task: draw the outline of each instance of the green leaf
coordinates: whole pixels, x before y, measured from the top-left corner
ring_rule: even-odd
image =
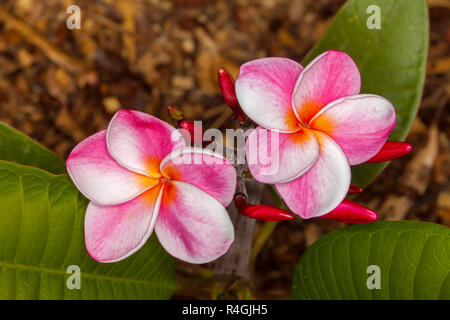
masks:
[[[292,299],[450,299],[450,229],[441,225],[424,222],[402,221],[383,221],[373,223],[350,226],[330,233],[316,241],[305,253],[300,260],[296,268],[293,281]],[[374,276],[374,271],[368,273],[367,268],[372,265],[380,266],[380,289],[369,289],[367,284],[369,277]]]
[[[397,124],[389,140],[403,140],[406,136],[416,115],[420,100],[424,81],[428,46],[428,10],[426,0],[350,0],[341,9],[331,23],[327,31],[323,37],[303,61],[304,65],[323,52],[333,49],[343,51],[349,54],[357,64],[362,76],[362,93],[372,93],[388,98],[393,104],[397,113]],[[352,182],[363,187],[370,183],[386,164],[365,164],[352,168]],[[367,20],[373,13],[367,13],[367,8],[371,5],[377,5],[380,9],[381,29],[367,29]]]
[[[169,299],[175,290],[174,265],[173,260],[162,248],[155,237],[151,237],[147,244],[135,254],[123,261],[111,264],[102,264],[93,260],[86,251],[84,243],[83,222],[87,201],[76,189],[67,174],[53,175],[45,171],[0,160],[0,299]],[[67,272],[67,268],[72,265],[78,265],[81,271],[81,289],[69,290],[66,284],[68,279],[72,274]]]
[[[56,174],[66,172],[65,164],[63,160],[62,160],[49,150],[15,129],[1,122],[0,123],[0,160],[10,161],[16,163],[40,168]]]

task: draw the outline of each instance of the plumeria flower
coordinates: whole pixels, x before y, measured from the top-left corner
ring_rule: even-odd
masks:
[[[77,187],[90,201],[85,214],[85,241],[88,252],[96,260],[102,262],[113,262],[121,260],[131,255],[143,246],[154,230],[161,244],[168,253],[179,259],[192,263],[205,263],[213,260],[226,253],[234,238],[234,230],[225,207],[232,201],[236,185],[236,173],[233,165],[220,155],[203,149],[187,147],[181,134],[170,125],[152,116],[138,111],[120,110],[113,117],[107,129],[90,136],[75,147],[67,159],[67,168],[70,176]]]
[[[324,215],[337,207],[346,196],[350,183],[350,165],[357,165],[370,159],[379,152],[385,143],[396,122],[395,110],[390,102],[384,98],[373,94],[360,94],[361,80],[359,70],[354,62],[346,53],[337,51],[327,51],[315,59],[305,68],[295,61],[285,58],[264,58],[251,61],[241,66],[240,73],[236,82],[236,94],[243,111],[259,126],[248,137],[246,145],[246,153],[250,171],[256,180],[264,183],[275,184],[277,191],[292,211],[305,219]],[[275,170],[270,170],[274,163],[278,164]],[[257,161],[249,161],[257,156]]]

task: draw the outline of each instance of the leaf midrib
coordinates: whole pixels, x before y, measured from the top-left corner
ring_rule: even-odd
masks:
[[[155,285],[167,288],[171,290],[174,286],[163,282],[160,282],[145,280],[129,278],[121,278],[89,273],[85,273],[81,272],[81,277],[87,279],[99,280],[126,283],[130,283],[142,285],[146,286],[150,285],[155,286]],[[33,266],[16,263],[11,263],[0,261],[0,269],[4,267],[14,269],[18,269],[43,273],[47,273],[65,276],[70,275],[63,270],[59,269],[53,269],[40,266]]]

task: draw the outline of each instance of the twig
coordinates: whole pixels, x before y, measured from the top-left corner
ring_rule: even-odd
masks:
[[[208,120],[210,118],[223,113],[226,109],[229,109],[229,107],[225,105],[221,105],[207,110],[203,113],[202,119],[204,120]]]
[[[234,112],[230,109],[228,108],[224,110],[220,116],[211,126],[211,128],[216,128],[220,129],[223,125],[230,117],[233,113]]]
[[[125,29],[123,26],[118,23],[99,13],[94,13],[93,16],[98,23],[103,25],[109,28],[114,31],[131,36],[137,40],[146,40],[146,37],[143,36],[137,33],[130,30]]]
[[[411,191],[415,194],[423,195],[426,191],[439,149],[439,135],[438,120],[445,105],[441,105],[434,115],[434,118],[430,127],[428,133],[425,145],[415,153],[412,159],[408,164],[404,172],[400,178],[400,184],[407,188],[407,191]]]
[[[86,65],[61,50],[51,43],[37,32],[27,25],[21,20],[13,16],[1,7],[0,8],[0,20],[5,22],[10,27],[28,41],[43,51],[44,54],[52,61],[63,68],[71,72],[78,73],[83,73],[88,71]]]
[[[439,74],[446,73],[450,72],[450,57],[443,57],[445,58],[441,58],[429,61],[427,67],[427,74]]]
[[[266,221],[263,226],[258,233],[255,238],[254,244],[251,255],[250,259],[250,263],[253,264],[261,250],[264,246],[277,225],[279,221]],[[270,186],[269,189],[276,206],[279,208],[290,212],[289,208],[288,208],[284,202],[275,190],[274,187]]]
[[[428,5],[431,7],[441,7],[450,8],[450,1],[446,0],[428,0]]]
[[[266,221],[258,233],[256,237],[254,242],[253,247],[250,258],[250,264],[253,265],[262,248],[263,248],[271,234],[272,234],[275,228],[278,224],[278,221]]]
[[[241,215],[233,202],[228,209],[229,214],[235,229],[235,240],[228,252],[215,263],[214,270],[216,275],[237,276],[245,280],[250,279],[249,266],[250,256],[252,248],[253,232],[255,224],[255,220]],[[248,198],[249,202],[259,202],[261,197],[261,192],[264,186],[264,185],[254,180],[246,180],[239,176],[238,179],[238,185],[236,193],[244,194]],[[238,165],[238,173],[243,171],[241,167],[246,165]]]

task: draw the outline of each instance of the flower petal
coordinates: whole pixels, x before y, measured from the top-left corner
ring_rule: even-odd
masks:
[[[146,243],[152,232],[157,219],[162,195],[161,186],[156,186],[135,199],[123,204],[112,206],[99,206],[91,202],[88,205],[85,216],[85,239],[86,247],[90,255],[96,260],[100,262],[115,262],[124,259],[137,251]]]
[[[289,208],[295,213],[306,219],[323,215],[329,212],[339,205],[346,195],[349,188],[351,175],[350,168],[345,155],[336,143],[326,135],[320,132],[314,131],[319,145],[320,152],[320,156],[311,169],[297,179],[286,183],[276,184],[277,190]]]
[[[109,155],[106,144],[106,129],[87,138],[78,144],[72,151],[66,161],[67,170],[71,178],[79,190],[84,195],[90,200],[101,205],[113,205],[126,202],[134,198],[157,183],[157,180],[146,176],[135,173],[126,169],[120,165]]]
[[[313,60],[303,71],[300,75],[296,83],[292,98],[292,103],[295,113],[302,123],[307,124],[314,116],[317,112],[331,102],[339,98],[360,93],[361,79],[359,71],[355,63],[350,56],[343,52],[331,50],[324,53]]]
[[[142,112],[130,110],[119,110],[112,119],[107,130],[107,144],[109,152],[113,158],[123,166],[135,172],[154,177],[160,177],[159,166],[163,158],[175,149],[185,146],[185,142],[181,134],[176,129],[165,122],[148,114]]]
[[[293,133],[281,133],[258,127],[249,136],[246,143],[246,154],[248,166],[254,178],[258,181],[264,183],[278,183],[287,182],[295,179],[307,171],[312,166],[319,156],[319,148],[314,134],[311,130],[303,129]]]
[[[236,171],[233,165],[225,158],[218,154],[206,149],[195,148],[191,147],[187,147],[175,151],[168,155],[161,163],[161,171],[164,177],[174,180],[186,182],[197,187],[211,195],[216,199],[224,206],[228,206],[231,202],[233,198],[236,186]]]
[[[236,93],[239,103],[246,114],[255,122],[263,127],[270,129],[276,129],[285,132],[291,132],[296,130],[300,126],[293,112],[291,103],[292,93],[296,80],[303,68],[300,64],[292,60],[285,58],[263,58],[248,62],[241,66],[239,75],[236,82]]]
[[[325,133],[338,143],[348,158],[350,165],[356,165],[364,162],[370,159],[380,151],[394,127],[396,123],[395,109],[388,100],[380,96],[364,94],[347,97],[338,100],[328,105],[317,114],[310,122],[310,127]]]
[[[209,262],[218,258],[226,252],[234,240],[234,231],[233,226],[226,210],[218,201],[208,194],[198,188],[184,182],[175,181],[166,184],[161,205],[160,214],[155,227],[155,231],[161,244],[166,250],[170,254],[179,259],[191,263],[201,264]]]

